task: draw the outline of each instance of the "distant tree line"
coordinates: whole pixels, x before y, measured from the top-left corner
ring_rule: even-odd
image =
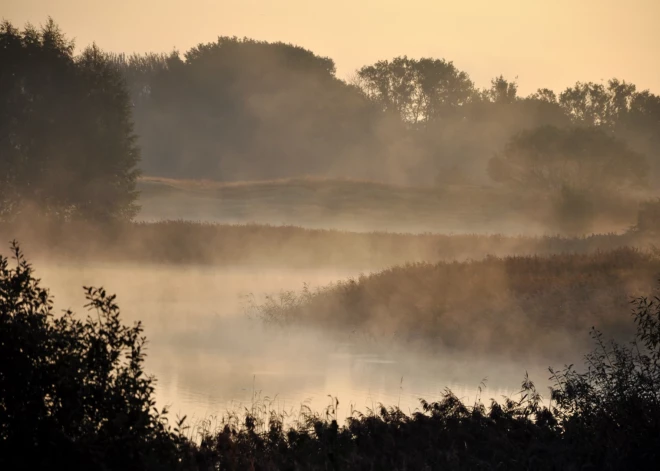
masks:
[[[605,84],[579,82],[558,94],[545,88],[525,97],[519,96],[517,82],[498,76],[487,89],[478,89],[467,74],[445,59],[397,57],[360,68],[350,82],[337,79],[334,61],[297,46],[228,37],[197,46],[182,54],[106,54],[93,45],[76,56],[72,45],[51,19],[41,30],[28,25],[22,32],[6,21],[0,28],[0,209],[3,218],[19,213],[27,201],[58,217],[80,217],[96,219],[130,218],[136,211],[135,183],[139,168],[148,175],[221,180],[256,180],[305,175],[360,178],[419,185],[499,182],[516,190],[573,191],[578,184],[588,191],[616,190],[654,184],[660,174],[660,97],[614,78]]]
[[[197,46],[184,54],[115,56],[132,90],[137,126],[144,152],[143,167],[147,173],[194,178],[207,177],[223,180],[272,178],[304,174],[363,177],[417,184],[451,182],[462,174],[467,181],[487,181],[489,161],[495,153],[512,146],[532,146],[552,134],[571,134],[574,140],[585,136],[593,162],[601,158],[597,152],[616,140],[615,149],[624,149],[621,159],[624,167],[632,153],[636,154],[623,174],[627,175],[660,171],[660,97],[647,91],[638,91],[634,85],[614,79],[605,84],[579,83],[558,94],[544,88],[527,97],[519,97],[517,84],[500,76],[493,79],[490,88],[478,90],[466,72],[458,70],[453,63],[442,59],[398,57],[360,68],[349,84],[337,79],[333,61],[292,45],[222,37],[215,42]]]

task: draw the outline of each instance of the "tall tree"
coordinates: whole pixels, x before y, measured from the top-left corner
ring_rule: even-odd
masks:
[[[120,72],[109,63],[107,56],[94,46],[88,49],[79,57],[73,56],[74,46],[51,19],[40,30],[29,25],[21,32],[7,21],[0,25],[0,177],[0,213],[4,218],[16,216],[28,205],[46,214],[59,218],[82,218],[95,220],[130,219],[137,211],[135,186],[139,153],[134,137],[129,96]]]
[[[485,97],[494,103],[501,104],[509,104],[515,102],[518,98],[517,94],[518,86],[516,82],[505,79],[503,75],[501,75],[491,80],[491,85],[490,89],[485,90],[484,95]]]
[[[566,112],[576,124],[589,126],[593,125],[602,127],[614,133],[618,137],[627,141],[633,149],[648,156],[655,182],[660,174],[660,97],[648,91],[638,91],[635,85],[618,79],[610,79],[607,84],[585,83],[578,82],[575,86],[567,88],[559,97],[559,102]]]
[[[406,122],[412,124],[427,122],[449,114],[456,109],[468,103],[475,93],[474,85],[466,73],[457,69],[453,63],[440,59],[423,58],[417,61],[404,56],[395,58],[391,61],[386,60],[380,61],[373,65],[362,67],[357,73],[357,84],[370,99],[378,104],[383,110],[395,112]]]

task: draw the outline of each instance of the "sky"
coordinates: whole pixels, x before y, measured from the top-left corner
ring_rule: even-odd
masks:
[[[80,48],[95,41],[103,49],[114,52],[168,52],[175,48],[182,52],[199,43],[215,41],[218,36],[235,36],[297,44],[336,61],[338,77],[347,79],[361,66],[397,56],[445,58],[469,74],[478,87],[486,87],[492,78],[501,74],[510,79],[517,78],[521,95],[545,87],[560,91],[578,81],[603,81],[615,77],[637,84],[638,88],[660,93],[660,0],[334,0],[119,0],[107,1],[85,0],[0,0],[0,16],[20,27],[28,21],[38,26],[51,16]]]

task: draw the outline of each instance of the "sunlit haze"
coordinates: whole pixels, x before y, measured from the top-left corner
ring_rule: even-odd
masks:
[[[18,25],[28,22],[40,25],[50,14],[80,47],[95,41],[104,49],[116,52],[183,51],[198,43],[212,41],[219,35],[244,37],[293,43],[334,59],[341,78],[347,78],[360,66],[399,55],[436,57],[454,61],[459,69],[467,71],[478,86],[485,87],[491,78],[500,74],[512,79],[518,77],[521,93],[528,94],[540,87],[560,90],[580,80],[597,82],[616,77],[635,83],[638,87],[660,91],[660,72],[656,59],[660,54],[660,29],[656,26],[660,13],[660,2],[653,0],[579,0],[503,0],[496,2],[485,0],[458,1],[416,0],[309,1],[305,0],[190,0],[186,2],[170,0],[117,0],[113,2],[80,0],[2,0],[0,15]]]
[[[457,470],[656,469],[660,458],[660,103],[660,0],[0,0],[0,242],[0,364],[0,469],[206,470]]]

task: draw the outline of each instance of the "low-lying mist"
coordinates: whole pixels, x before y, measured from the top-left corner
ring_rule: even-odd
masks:
[[[654,232],[633,231],[572,237],[556,236],[525,237],[494,234],[421,234],[378,232],[358,233],[354,232],[256,224],[229,225],[178,221],[100,225],[81,222],[58,223],[36,218],[27,218],[21,221],[0,224],[0,236],[7,241],[17,239],[33,259],[72,263],[152,263],[165,265],[268,268],[347,269],[359,272],[382,269],[406,263],[477,260],[487,256],[571,254],[610,250],[626,246],[648,250],[657,239]]]
[[[406,411],[419,407],[418,397],[440,397],[448,386],[460,397],[475,398],[480,381],[487,378],[487,394],[496,397],[510,393],[517,387],[525,370],[535,373],[540,386],[545,385],[547,361],[496,361],[475,351],[456,349],[419,349],[394,339],[326,329],[311,325],[290,325],[284,328],[245,314],[251,302],[266,303],[268,293],[294,289],[304,283],[315,289],[358,274],[352,270],[304,269],[225,268],[118,263],[93,263],[48,264],[38,263],[36,273],[55,296],[55,308],[80,310],[84,301],[82,285],[101,285],[116,295],[126,322],[142,320],[149,340],[147,363],[149,371],[158,378],[158,400],[160,405],[170,405],[174,413],[188,414],[196,420],[207,419],[214,414],[251,405],[256,400],[269,400],[273,408],[283,411],[295,410],[305,403],[319,410],[328,404],[328,394],[339,398],[343,406],[339,416],[348,416],[352,408],[365,410],[381,403],[398,404]]]
[[[285,291],[268,298],[263,303],[253,302],[248,309],[255,316],[275,325],[303,325],[342,332],[347,336],[355,335],[406,346],[410,349],[431,352],[454,351],[514,358],[542,358],[566,362],[588,344],[590,328],[596,326],[607,335],[619,339],[628,337],[632,327],[626,314],[631,297],[652,291],[660,270],[658,256],[628,248],[586,255],[553,255],[546,257],[488,257],[480,261],[407,264],[340,282],[316,290],[306,288],[301,292]]]

